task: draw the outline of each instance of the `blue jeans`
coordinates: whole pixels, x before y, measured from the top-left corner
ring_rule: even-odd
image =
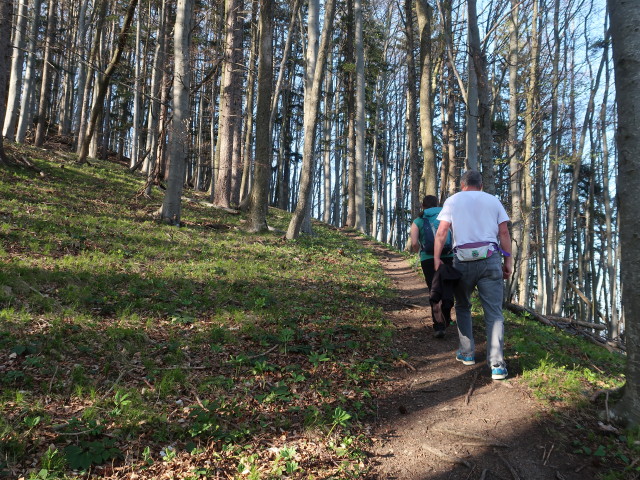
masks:
[[[458,284],[455,293],[455,306],[459,339],[459,352],[464,355],[475,356],[475,344],[473,338],[470,297],[476,286],[483,307],[487,341],[487,362],[490,366],[504,362],[503,348],[504,342],[504,319],[502,311],[503,293],[504,287],[501,255],[495,251],[492,256],[486,259],[467,262],[461,262],[454,258],[454,267],[462,273],[462,278]]]

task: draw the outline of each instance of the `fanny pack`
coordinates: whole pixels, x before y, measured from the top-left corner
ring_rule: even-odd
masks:
[[[471,243],[463,245],[454,249],[457,259],[461,262],[475,261],[489,258],[495,251],[495,244],[491,242],[478,242],[476,243]]]

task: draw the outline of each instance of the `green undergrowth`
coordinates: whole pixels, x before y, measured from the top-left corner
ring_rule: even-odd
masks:
[[[407,354],[392,348],[393,327],[386,322],[381,306],[393,295],[374,254],[342,232],[321,224],[314,224],[315,235],[288,242],[283,238],[290,216],[285,212],[270,208],[268,222],[276,231],[258,234],[245,231],[245,215],[211,207],[206,194],[186,190],[180,229],[153,220],[163,198],[156,189],[150,199],[142,195],[143,178],[117,163],[98,161],[79,167],[69,155],[9,145],[9,154],[29,157],[37,169],[0,169],[0,478],[49,479],[124,478],[132,472],[139,478],[335,479],[366,478],[369,465],[365,453],[370,444],[370,425],[375,411],[374,392],[379,391],[390,363]],[[597,414],[613,396],[590,401],[596,391],[620,387],[625,358],[563,332],[507,314],[506,351],[511,377],[524,384],[564,432],[566,447],[589,463],[601,463],[604,479],[635,478],[640,454],[640,432],[603,433],[597,429]],[[481,321],[476,322],[479,339],[482,335]]]
[[[395,355],[390,347],[391,327],[384,319],[381,303],[392,294],[374,254],[337,230],[316,223],[313,235],[289,242],[283,239],[290,215],[271,208],[267,223],[278,230],[257,235],[244,230],[244,215],[213,208],[204,193],[185,192],[181,228],[164,225],[152,219],[163,198],[156,190],[150,199],[141,195],[144,179],[116,163],[96,161],[81,167],[58,154],[8,145],[10,154],[29,156],[38,169],[2,169],[0,177],[0,477],[35,479],[68,478],[117,478],[132,470],[140,478],[159,478],[169,472],[177,478],[358,478],[366,469],[363,451],[368,442],[364,423],[373,415],[372,392]]]
[[[505,312],[506,321],[505,350],[510,370],[546,410],[553,421],[552,435],[571,453],[583,458],[584,464],[598,467],[599,479],[631,479],[640,476],[640,466],[637,460],[640,456],[640,431],[625,431],[614,426],[607,416],[607,411],[620,397],[619,389],[625,384],[624,371],[626,356],[619,352],[612,352],[585,340],[571,330],[565,331],[539,323],[531,318],[518,316]]]

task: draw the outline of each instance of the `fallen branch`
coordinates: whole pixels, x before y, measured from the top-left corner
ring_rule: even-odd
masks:
[[[597,330],[606,330],[607,326],[604,324],[598,324],[575,319],[573,318],[550,315],[547,315],[546,318],[552,322],[569,324],[576,325]]]
[[[548,326],[556,326],[556,324],[552,322],[548,319],[542,315],[541,315],[530,309],[519,305],[510,303],[506,303],[505,306],[506,309],[520,316],[524,316],[525,314],[529,314],[535,319],[544,324]]]
[[[258,358],[266,355],[270,353],[279,347],[279,345],[275,345],[273,346],[267,350],[265,352],[248,357],[250,359]]]
[[[508,447],[508,445],[496,442],[493,440],[489,439],[485,436],[475,434],[451,429],[444,427],[436,427],[431,430],[443,433],[447,433],[452,435],[470,439],[475,441],[479,444],[490,446],[494,446],[503,448]]]
[[[471,396],[474,389],[474,386],[479,374],[479,370],[476,369],[467,393],[465,399],[465,405],[468,405],[470,400],[470,396]]]
[[[597,324],[568,318],[553,316],[544,316],[526,307],[519,305],[510,303],[506,303],[503,307],[521,317],[527,314],[544,325],[560,328],[565,328],[565,324],[575,327],[580,327],[602,331],[608,328],[603,324]],[[624,348],[616,344],[612,344],[605,339],[579,328],[576,328],[577,333],[583,336],[588,340],[597,345],[605,348],[610,351],[617,349],[624,350]]]
[[[546,466],[552,453],[555,446],[553,443],[548,453],[546,451],[546,447],[545,450],[545,454],[543,454],[543,465],[545,465]]]
[[[500,452],[496,451],[495,452],[498,456],[505,464],[511,473],[513,477],[514,480],[520,480],[520,478],[517,472],[514,468]]]
[[[624,386],[624,385],[613,389],[607,389],[599,390],[593,393],[590,399],[592,401],[590,402],[594,402],[600,397],[598,396],[602,395],[616,394],[623,390]]]
[[[406,361],[402,359],[398,359],[398,362],[403,365],[407,367],[413,371],[416,371],[416,368],[410,364]]]
[[[458,443],[458,445],[467,446],[479,446],[484,447],[505,448],[509,448],[509,445],[502,444],[497,442],[483,441],[474,441],[472,442],[464,442]]]
[[[470,462],[459,457],[452,456],[434,448],[423,444],[423,448],[446,462],[451,463],[460,464],[465,466],[470,469],[474,468],[473,467]]]
[[[587,297],[584,293],[580,291],[574,283],[570,281],[567,281],[568,284],[577,295],[583,300],[590,310],[592,309],[592,301],[589,299]],[[601,312],[598,310],[596,310],[597,315],[606,323],[605,319]]]
[[[605,339],[598,336],[590,333],[583,330],[578,330],[578,334],[579,334],[592,343],[607,349],[610,352],[614,352],[615,348],[608,344]]]

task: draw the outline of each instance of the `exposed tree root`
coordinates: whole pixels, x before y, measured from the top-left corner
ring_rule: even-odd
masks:
[[[472,464],[466,460],[459,457],[453,456],[445,453],[439,450],[434,448],[427,445],[423,445],[423,448],[434,455],[443,460],[449,463],[460,464],[465,466],[470,469],[473,468]]]

